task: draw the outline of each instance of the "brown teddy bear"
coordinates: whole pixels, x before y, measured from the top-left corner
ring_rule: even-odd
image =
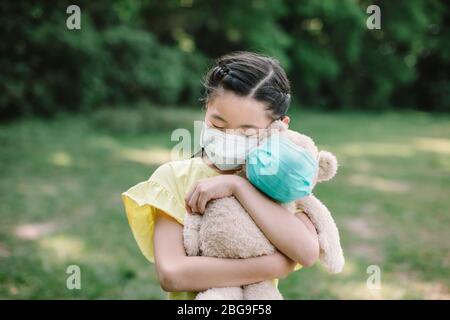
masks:
[[[203,215],[187,214],[184,223],[184,244],[187,254],[191,256],[198,255],[223,258],[247,258],[273,254],[277,251],[234,196],[211,200],[207,206]],[[344,265],[344,259],[339,237],[339,233],[329,210],[312,194],[293,202],[282,205],[294,213],[301,209],[309,218],[317,230],[320,248],[320,261],[331,274],[341,272]],[[248,300],[267,299],[274,300],[283,298],[273,281],[269,280],[253,284],[237,287],[212,288],[198,294],[196,300],[210,300],[214,299],[227,300]],[[319,166],[316,182],[329,181],[337,172],[337,161],[334,155],[326,151],[319,151],[314,142],[310,137],[288,129],[281,121],[275,121],[267,132],[275,130],[281,134],[286,135],[291,141],[307,150],[318,160]],[[241,170],[240,175],[246,175]],[[265,139],[262,135],[259,139]]]

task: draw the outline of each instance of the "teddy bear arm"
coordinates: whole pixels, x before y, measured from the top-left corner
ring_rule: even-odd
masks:
[[[345,263],[342,248],[340,242],[338,229],[327,207],[318,199],[313,195],[312,195],[297,201],[297,208],[303,211],[309,218],[317,230],[320,249],[320,260],[327,270],[332,273],[337,273],[341,271]]]

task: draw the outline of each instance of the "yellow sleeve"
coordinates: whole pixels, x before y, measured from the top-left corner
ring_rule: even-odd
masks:
[[[132,233],[142,253],[150,262],[154,262],[153,243],[153,239],[154,223],[156,218],[157,210],[160,210],[171,216],[182,224],[184,219],[185,210],[184,203],[181,202],[180,196],[177,191],[175,179],[172,169],[168,164],[164,164],[157,169],[148,180],[140,183],[132,187],[122,194],[122,199]]]

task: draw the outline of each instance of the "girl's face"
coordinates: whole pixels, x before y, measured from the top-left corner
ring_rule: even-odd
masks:
[[[269,111],[264,103],[260,102],[253,98],[239,96],[230,91],[218,89],[213,97],[207,105],[205,120],[207,126],[221,130],[233,130],[236,134],[253,135],[257,134],[257,130],[267,128],[273,120]]]

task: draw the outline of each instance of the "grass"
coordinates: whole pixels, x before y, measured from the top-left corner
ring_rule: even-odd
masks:
[[[143,110],[125,112],[113,111],[93,116],[62,116],[52,120],[27,119],[0,126],[0,299],[64,299],[68,298],[153,299],[166,298],[156,279],[153,267],[139,252],[128,226],[120,199],[120,193],[140,181],[147,179],[157,166],[170,158],[170,149],[176,142],[170,142],[170,126],[192,127],[191,121],[202,117],[201,110],[166,111],[149,108],[144,116],[138,116]],[[312,136],[320,147],[336,154],[340,162],[339,174],[331,181],[316,187],[316,194],[331,210],[339,227],[347,262],[344,272],[339,275],[327,275],[319,265],[296,272],[280,282],[280,288],[287,299],[339,298],[362,299],[450,298],[450,243],[448,233],[450,222],[449,208],[450,166],[450,120],[448,116],[433,116],[421,113],[383,114],[293,112],[291,127]],[[81,267],[81,290],[66,289],[67,267],[73,264]],[[366,285],[369,265],[378,265],[381,271],[381,289],[370,291]],[[143,119],[151,119],[148,127]]]

